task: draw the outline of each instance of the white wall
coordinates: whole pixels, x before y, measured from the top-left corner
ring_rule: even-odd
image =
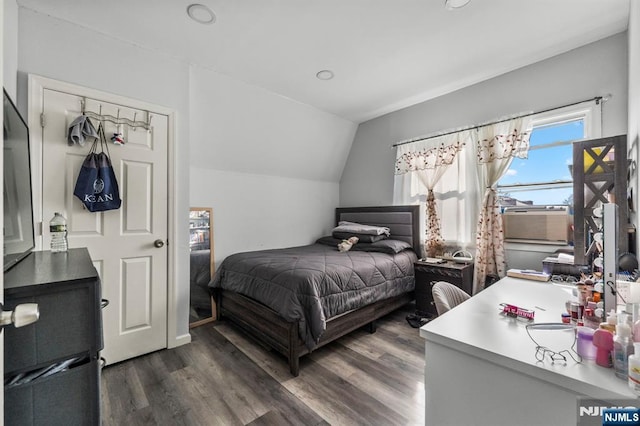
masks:
[[[335,182],[339,181],[357,126],[349,121],[262,89],[197,66],[191,65],[190,102],[191,165],[201,168]]]
[[[193,206],[212,207],[214,212],[214,246],[216,265],[229,254],[239,251],[307,244],[329,231],[334,219],[334,209],[338,206],[339,192],[339,180],[357,126],[349,121],[200,67],[191,66],[190,93],[191,182],[190,199]]]
[[[627,48],[626,33],[622,33],[457,91],[360,124],[340,182],[340,206],[381,205],[392,203],[395,150],[390,147],[395,142],[444,130],[485,122],[517,113],[538,111],[610,93],[614,97],[603,106],[603,136],[627,133]]]
[[[354,123],[264,90],[154,51],[150,51],[124,41],[105,36],[92,30],[89,23],[71,23],[26,9],[19,8],[18,103],[26,112],[26,74],[32,73],[166,106],[177,111],[177,204],[178,242],[180,254],[178,261],[177,334],[188,333],[188,206],[210,207],[214,209],[214,237],[216,264],[229,254],[237,251],[305,244],[328,232],[332,224],[339,197],[339,180],[357,127]]]
[[[215,263],[217,267],[223,259],[234,252],[303,245],[309,244],[322,235],[328,235],[333,225],[335,208],[338,204],[338,182],[312,181],[282,177],[206,169],[191,167],[191,201],[194,206],[213,206],[214,243]]]
[[[2,8],[3,18],[3,37],[2,46],[3,80],[3,85],[10,97],[16,102],[17,84],[18,56],[18,8],[16,0],[4,0]]]
[[[188,118],[189,112],[188,89],[189,70],[187,65],[163,54],[146,50],[134,45],[104,36],[80,25],[68,23],[21,7],[19,11],[18,88],[18,100],[22,110],[26,112],[26,74],[32,73],[168,107],[177,111],[176,142],[178,146],[175,186],[185,189],[176,192],[177,209],[175,213],[178,239],[179,251],[175,275],[178,287],[176,296],[177,322],[168,326],[175,329],[177,336],[188,335],[188,316],[189,300],[188,217],[189,141]]]

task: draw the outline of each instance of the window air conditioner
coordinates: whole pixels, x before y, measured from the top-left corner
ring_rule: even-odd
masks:
[[[506,207],[503,214],[504,235],[505,241],[516,242],[546,244],[567,244],[573,238],[570,234],[571,216],[570,218],[568,206],[532,206],[528,207]]]

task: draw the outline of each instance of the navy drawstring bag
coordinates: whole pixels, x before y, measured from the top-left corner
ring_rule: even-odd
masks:
[[[97,152],[97,144],[98,140],[95,140],[89,153],[84,160],[75,185],[74,195],[80,199],[86,209],[93,212],[105,211],[119,209],[121,204],[117,180],[108,154],[108,147],[102,124],[98,126],[98,133],[102,152]],[[106,146],[107,152],[103,152]]]

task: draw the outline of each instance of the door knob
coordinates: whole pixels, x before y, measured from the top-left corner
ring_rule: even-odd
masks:
[[[6,311],[2,310],[0,313],[0,327],[4,328],[6,325],[13,324],[17,328],[36,322],[39,318],[39,308],[37,303],[24,303],[16,306],[13,311]],[[2,308],[2,304],[0,304],[0,311]]]
[[[159,239],[158,239],[153,242],[155,243],[153,243],[156,248],[162,248],[164,245],[165,244],[163,240]]]

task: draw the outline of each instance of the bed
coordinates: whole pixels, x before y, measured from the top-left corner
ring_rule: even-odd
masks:
[[[284,355],[288,360],[291,373],[298,377],[300,357],[360,327],[368,326],[371,332],[375,331],[375,320],[412,301],[415,282],[413,264],[421,250],[419,231],[419,206],[386,206],[382,207],[336,208],[336,224],[342,221],[390,228],[389,239],[372,242],[358,242],[348,252],[339,252],[333,239],[329,236],[321,238],[313,244],[299,247],[240,253],[229,256],[222,262],[209,286],[216,302],[218,318],[231,321],[260,342]]]

